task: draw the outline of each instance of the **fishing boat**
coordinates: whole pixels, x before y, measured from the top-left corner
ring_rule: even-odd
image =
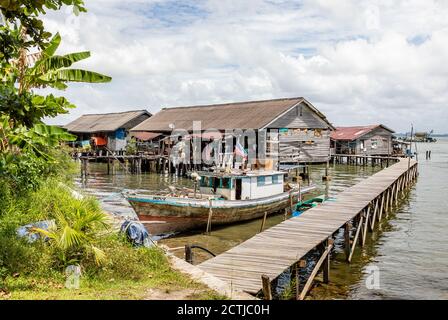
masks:
[[[315,186],[299,187],[284,183],[284,172],[274,171],[250,170],[252,171],[212,172],[197,172],[197,178],[199,185],[199,190],[195,189],[183,194],[176,193],[147,195],[139,194],[133,194],[124,195],[134,209],[140,220],[153,235],[205,228],[209,222],[213,225],[222,225],[255,219],[267,214],[277,213],[293,206],[299,199],[299,195],[314,190]]]

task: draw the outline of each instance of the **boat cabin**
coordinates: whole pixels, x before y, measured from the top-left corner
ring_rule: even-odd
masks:
[[[201,177],[200,184],[200,189],[201,193],[219,195],[228,200],[246,200],[257,199],[284,193],[284,172],[276,171],[252,171],[245,173],[225,173],[203,172],[198,173]]]

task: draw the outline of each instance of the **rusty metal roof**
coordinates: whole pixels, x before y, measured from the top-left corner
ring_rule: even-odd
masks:
[[[145,141],[149,141],[154,139],[162,135],[161,133],[145,132],[134,132],[133,131],[132,136],[140,140]]]
[[[260,129],[291,108],[299,103],[304,102],[312,109],[333,129],[332,125],[326,120],[325,116],[321,113],[303,98],[299,97],[297,98],[290,98],[256,101],[197,106],[165,108],[150,118],[133,128],[132,131],[171,131],[173,128],[193,131],[193,121],[201,121],[201,130],[215,129],[219,130],[234,129]]]
[[[144,110],[133,110],[135,111],[130,111],[114,113],[96,114],[89,114],[83,115],[75,120],[64,126],[69,132],[82,133],[107,132],[114,131],[122,127],[130,121],[144,114],[152,115],[148,111]]]
[[[343,127],[336,127],[336,130],[331,133],[331,139],[336,140],[346,140],[351,141],[355,140],[372,131],[378,128],[382,128],[393,133],[395,132],[382,124],[378,124],[376,125],[363,126]]]

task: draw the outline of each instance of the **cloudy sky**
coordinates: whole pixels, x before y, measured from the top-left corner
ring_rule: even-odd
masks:
[[[87,50],[92,51],[92,57],[80,66],[113,76],[111,84],[73,84],[63,94],[79,107],[69,114],[47,121],[54,124],[64,124],[84,113],[97,113],[141,109],[146,109],[154,113],[164,107],[304,96],[325,114],[337,126],[382,123],[400,132],[408,130],[412,122],[417,130],[448,131],[448,0],[303,0],[299,1],[275,0],[86,0],[88,13],[75,17],[69,9],[48,15],[45,19],[48,29],[61,32],[64,41],[59,53]]]

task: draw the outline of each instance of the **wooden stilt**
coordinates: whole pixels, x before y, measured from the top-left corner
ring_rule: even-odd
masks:
[[[299,297],[299,300],[303,300],[311,286],[312,283],[317,273],[320,269],[325,260],[330,252],[333,246],[333,244],[329,244],[324,252],[316,264],[305,285]]]
[[[349,261],[347,262],[351,262],[352,257],[354,252],[355,246],[356,248],[356,243],[358,242],[358,238],[361,230],[363,226],[363,216],[361,215],[359,219],[357,229],[353,240],[353,244],[352,246],[347,260]]]
[[[383,211],[384,207],[385,198],[385,194],[383,194],[385,193],[381,194],[380,199],[381,197],[381,204],[379,209],[378,218],[378,222],[382,220]]]
[[[346,223],[344,227],[345,248],[346,258],[348,260],[350,254],[351,248],[350,231],[352,227],[353,226],[349,223]]]
[[[373,214],[370,220],[370,228],[372,232],[374,229],[376,216],[378,208],[378,197],[374,202],[374,207]]]
[[[209,199],[209,212],[207,224],[206,233],[209,234],[210,234],[211,230],[211,225],[213,212],[212,207],[212,201],[213,200]]]
[[[369,222],[369,218],[371,209],[371,205],[369,205],[367,209],[366,216],[364,223],[363,235],[362,242],[362,246],[366,245],[365,244],[367,232],[367,230]]]
[[[265,210],[264,215],[260,229],[260,231],[261,233],[264,229],[266,221],[267,216],[267,212]]]
[[[323,275],[323,282],[328,284],[330,279],[330,254],[327,254],[327,255],[324,260],[322,267]],[[333,239],[327,239],[324,244],[326,249],[329,245],[333,246]]]
[[[264,298],[264,300],[272,300],[272,296],[271,283],[269,277],[266,275],[264,274],[260,277],[262,277],[262,290]]]

